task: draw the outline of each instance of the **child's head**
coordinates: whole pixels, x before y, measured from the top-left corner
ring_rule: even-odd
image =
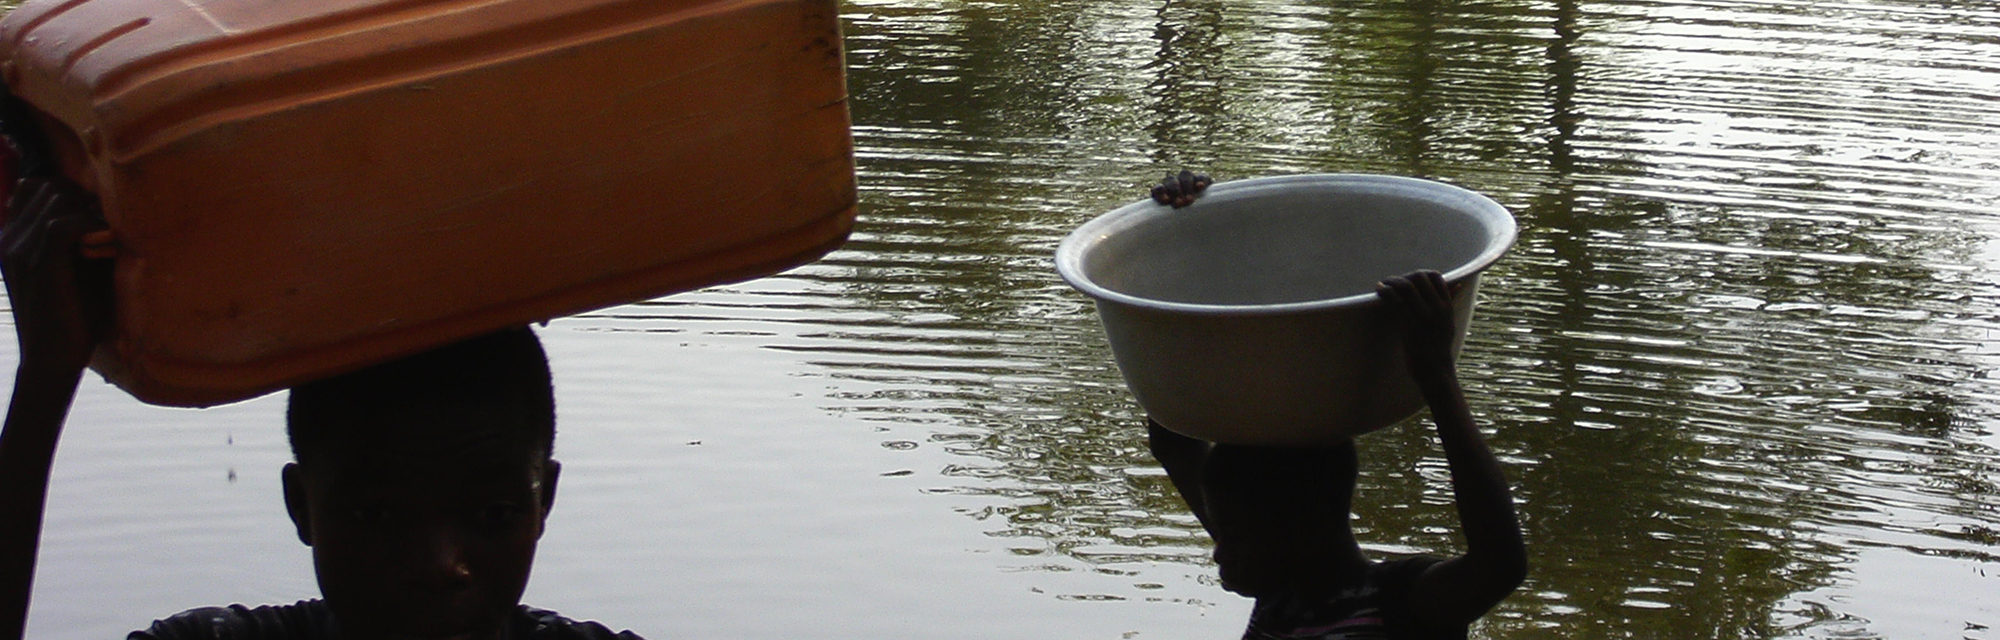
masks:
[[[1317,448],[1217,445],[1211,448],[1202,470],[1202,488],[1207,514],[1206,523],[1215,541],[1215,556],[1225,588],[1250,596],[1312,588],[1351,578],[1352,570],[1368,566],[1351,530],[1350,509],[1358,475],[1358,457],[1353,441]]]
[[[546,358],[533,332],[521,327],[292,389],[287,422],[296,461],[284,469],[285,499],[302,541],[312,547],[320,588],[343,630],[358,637],[484,637],[493,633],[519,601],[554,493],[560,465],[550,458],[554,432],[554,404]]]

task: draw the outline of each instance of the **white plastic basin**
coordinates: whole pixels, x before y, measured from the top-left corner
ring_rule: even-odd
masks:
[[[1169,429],[1204,440],[1243,444],[1323,444],[1336,442],[1398,423],[1422,408],[1422,400],[1406,369],[1396,318],[1373,291],[1380,279],[1421,269],[1438,270],[1454,285],[1458,344],[1462,344],[1480,272],[1501,257],[1517,237],[1514,219],[1501,205],[1475,192],[1433,181],[1381,175],[1323,174],[1252,179],[1214,184],[1194,205],[1178,210],[1146,200],[1124,206],[1086,223],[1066,237],[1057,250],[1057,269],[1067,282],[1094,299],[1116,361],[1130,390],[1151,417]]]

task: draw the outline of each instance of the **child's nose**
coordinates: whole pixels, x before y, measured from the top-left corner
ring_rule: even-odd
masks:
[[[466,554],[467,547],[463,538],[446,527],[432,527],[418,535],[412,542],[414,552],[407,566],[407,579],[417,586],[432,589],[446,590],[460,588],[470,584],[472,576]]]

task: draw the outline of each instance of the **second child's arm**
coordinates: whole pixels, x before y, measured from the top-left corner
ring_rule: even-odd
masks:
[[[19,639],[24,632],[48,482],[58,436],[106,315],[101,293],[108,292],[103,263],[92,264],[79,258],[80,239],[99,224],[85,194],[62,180],[25,180],[12,208],[14,215],[0,232],[0,260],[20,347],[14,390],[0,434],[0,640]]]
[[[1441,625],[1468,625],[1501,601],[1525,579],[1527,564],[1525,546],[1507,482],[1499,463],[1485,443],[1473,419],[1456,374],[1451,350],[1455,333],[1449,286],[1437,272],[1426,271],[1385,280],[1378,294],[1401,311],[1405,324],[1409,368],[1430,409],[1451,472],[1454,496],[1467,547],[1466,554],[1435,565],[1418,578],[1412,595],[1417,612]]]

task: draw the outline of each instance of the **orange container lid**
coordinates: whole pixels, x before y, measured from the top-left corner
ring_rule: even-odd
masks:
[[[836,0],[334,0],[274,3],[267,0],[30,0],[0,22],[0,78],[40,113],[66,174],[98,195],[117,240],[116,332],[92,366],[148,403],[203,406],[233,401],[508,326],[775,272],[817,258],[843,241],[854,219],[855,185]]]

